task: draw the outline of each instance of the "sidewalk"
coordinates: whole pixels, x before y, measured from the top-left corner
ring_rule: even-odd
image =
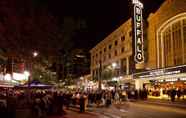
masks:
[[[137,100],[137,102],[151,104],[160,105],[169,106],[170,108],[170,106],[178,108],[186,108],[186,100],[183,100],[172,102],[169,100],[154,99],[148,99],[146,100]]]

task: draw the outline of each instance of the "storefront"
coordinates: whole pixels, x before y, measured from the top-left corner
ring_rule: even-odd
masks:
[[[13,73],[12,75],[7,73],[8,74],[3,75],[5,74],[0,74],[0,87],[15,87],[13,86],[23,84],[27,82],[29,77],[29,73],[25,71],[24,73]]]
[[[169,93],[171,89],[180,90],[182,91],[182,94],[185,94],[186,88],[186,65],[182,65],[182,66],[171,67],[169,68],[159,69],[143,72],[134,74],[133,77],[134,78],[136,82],[135,82],[137,89],[147,89],[149,93],[149,96],[152,97],[167,98],[169,97]]]

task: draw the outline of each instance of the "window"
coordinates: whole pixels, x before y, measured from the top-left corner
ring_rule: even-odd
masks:
[[[97,59],[98,55],[96,52],[96,57]]]
[[[117,56],[117,50],[115,50],[115,56]]]
[[[121,41],[124,41],[125,40],[125,36],[124,35],[121,37]]]
[[[111,43],[109,46],[109,49],[113,48],[112,47]]]
[[[115,46],[117,46],[118,42],[116,40],[115,42]]]
[[[182,63],[182,52],[183,54],[182,50],[182,46],[181,35],[181,22],[179,21],[175,23],[172,25],[172,31],[173,39],[174,49],[173,47],[174,51],[174,61],[175,59],[174,64],[177,65],[181,65]],[[167,56],[167,60],[164,62],[168,61],[168,58],[170,58],[167,54],[164,56]],[[169,64],[165,66],[170,66]],[[168,38],[168,36],[165,37]],[[171,32],[170,33],[171,35]]]
[[[125,49],[124,48],[123,46],[121,49],[122,54],[123,53]]]
[[[109,60],[111,58],[111,54],[109,53],[108,57],[109,55]]]
[[[164,47],[165,59],[165,63],[166,67],[171,64],[170,61],[167,60],[171,57],[168,56],[171,56],[171,47],[170,49],[171,43],[170,45],[171,39],[171,33],[170,26],[169,29],[168,27],[166,31],[165,31],[163,36],[164,40]],[[170,63],[170,64],[169,65],[169,63]]]
[[[102,52],[102,51],[99,52],[101,56]]]
[[[185,56],[186,58],[186,52],[185,54],[184,50],[186,51],[186,33],[186,19],[181,19],[183,20],[179,20],[173,23],[168,24],[168,26],[164,27],[166,28],[161,31],[159,37],[160,40],[162,36],[162,38],[163,42],[162,42],[164,46],[163,50],[164,63],[165,67],[180,65],[185,64],[186,62],[183,58]],[[162,65],[163,61],[161,64],[160,62],[160,66],[164,66]],[[160,49],[160,52],[162,51],[161,47]],[[160,57],[158,58],[162,58],[160,53]],[[183,43],[184,41],[184,45]]]
[[[104,48],[104,52],[106,52],[106,48]]]

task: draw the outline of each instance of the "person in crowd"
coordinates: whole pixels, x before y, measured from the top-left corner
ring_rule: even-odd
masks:
[[[171,101],[174,102],[175,100],[176,92],[177,91],[173,88],[170,93],[171,94],[170,98],[171,96]]]
[[[111,90],[111,95],[113,102],[115,99],[115,93],[117,93],[113,90]]]
[[[4,118],[8,117],[7,116],[7,107],[6,96],[5,96],[1,94],[0,95],[0,116]]]
[[[71,92],[66,92],[64,95],[64,102],[66,106],[66,109],[69,109],[69,104],[70,106],[72,96]]]
[[[118,91],[116,91],[114,98],[115,99],[115,103],[118,104],[119,102],[119,98],[120,100]]]
[[[183,97],[182,97],[184,101],[184,96],[186,95],[186,89],[183,88],[182,91],[182,95]]]
[[[97,107],[99,107],[101,103],[102,94],[101,91],[97,91],[96,95],[95,98],[96,96],[96,101]]]
[[[80,110],[81,114],[83,112],[85,112],[85,102],[86,96],[82,93],[80,93],[79,103],[80,105]]]
[[[111,101],[112,97],[111,92],[107,92],[106,95],[106,107],[109,107],[111,105]]]
[[[13,92],[10,92],[7,99],[7,112],[8,118],[16,118],[16,98],[13,94]]]
[[[178,100],[180,100],[180,98],[182,94],[182,92],[180,88],[179,88],[176,93],[177,95]]]

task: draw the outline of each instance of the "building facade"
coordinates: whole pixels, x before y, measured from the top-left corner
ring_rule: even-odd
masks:
[[[146,61],[145,64],[145,68],[143,72],[136,73],[132,73],[132,80],[135,81],[135,89],[143,89],[145,84],[154,85],[159,85],[155,88],[163,88],[165,89],[174,87],[186,89],[186,6],[186,0],[165,0],[165,2],[160,6],[158,10],[153,13],[151,13],[147,19],[148,24],[144,31],[145,36],[144,39],[145,45],[147,45],[147,51],[145,57]],[[115,62],[119,65],[121,71],[121,75],[128,75],[130,70],[130,62],[132,54],[132,25],[132,19],[130,19],[127,21],[112,33],[97,45],[91,50],[91,72],[93,77],[100,77],[100,66],[102,71],[106,67],[104,66],[110,65]],[[126,60],[124,64],[122,59]]]
[[[133,76],[136,82],[136,88],[141,88],[142,90],[145,86],[148,88],[152,88],[155,90],[159,89],[181,88],[186,89],[186,6],[186,0],[165,0],[165,1],[159,8],[156,12],[150,14],[147,20],[148,22],[147,34],[147,38],[146,40],[148,43],[148,58],[146,66],[147,71],[145,71],[141,73],[137,73]]]
[[[103,40],[99,43],[90,51],[91,55],[91,73],[93,78],[97,80],[100,75],[100,69],[102,72],[103,73],[109,69],[117,69],[117,76],[122,75],[129,75],[129,69],[130,71],[129,63],[130,63],[129,61],[132,54],[132,19],[129,19],[117,29],[109,35]],[[112,67],[115,66],[114,68]]]
[[[186,64],[186,9],[185,4],[186,6],[186,0],[166,0],[155,13],[151,13],[148,18],[148,24],[149,24],[147,32],[148,36],[147,41],[148,39],[148,52],[149,56],[148,63],[148,68],[154,69],[159,68],[171,67],[173,66]]]

